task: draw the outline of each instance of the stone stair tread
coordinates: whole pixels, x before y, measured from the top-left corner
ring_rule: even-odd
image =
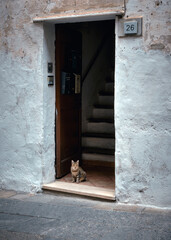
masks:
[[[113,119],[105,118],[89,118],[88,121],[91,122],[95,122],[100,123],[101,122],[110,123],[114,123],[114,120]]]
[[[106,105],[100,104],[96,104],[95,103],[94,108],[103,109],[113,109],[114,107],[114,105]]]
[[[102,148],[88,147],[83,147],[82,149],[82,153],[88,153],[101,154],[110,155],[114,155],[114,149],[106,149]]]
[[[104,133],[90,132],[86,132],[82,134],[82,137],[88,137],[103,138],[115,138],[115,137],[114,133]]]
[[[93,124],[94,127],[89,126],[86,131],[82,133],[82,154],[83,160],[88,161],[92,160],[96,161],[109,162],[113,162],[114,154],[115,150],[114,141],[115,137],[114,130],[114,120],[113,115],[114,107],[114,103],[113,99],[114,95],[114,84],[113,80],[107,79],[106,81],[106,85],[104,89],[98,92],[98,101],[94,103],[93,107],[92,116],[88,119],[88,124]]]
[[[109,162],[107,163],[111,162],[114,162],[114,154],[111,155],[98,153],[82,153],[82,160],[94,161],[103,162]]]

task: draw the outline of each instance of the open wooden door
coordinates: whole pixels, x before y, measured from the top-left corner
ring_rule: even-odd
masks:
[[[81,61],[82,39],[80,33],[72,30],[67,29],[64,25],[56,25],[56,177],[59,178],[70,172],[71,160],[75,160],[80,159],[81,155],[81,70],[82,63]]]

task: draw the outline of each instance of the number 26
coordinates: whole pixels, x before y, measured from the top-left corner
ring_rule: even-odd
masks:
[[[127,25],[126,27],[126,31],[134,31],[134,25],[132,23],[131,25]]]

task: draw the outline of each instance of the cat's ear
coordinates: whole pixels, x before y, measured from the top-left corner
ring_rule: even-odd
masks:
[[[71,160],[71,163],[74,164],[74,162],[75,161]]]
[[[77,160],[77,164],[79,165],[79,160]]]

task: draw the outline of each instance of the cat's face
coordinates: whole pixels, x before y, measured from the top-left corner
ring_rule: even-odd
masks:
[[[79,160],[76,161],[78,162],[74,162],[72,159],[71,164],[71,166],[73,171],[77,171],[79,167]]]

